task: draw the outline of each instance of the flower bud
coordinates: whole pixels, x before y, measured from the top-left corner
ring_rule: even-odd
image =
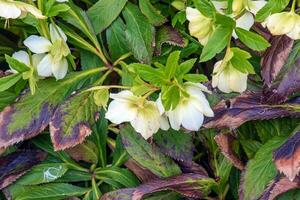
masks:
[[[265,26],[266,26],[273,35],[282,35],[286,34],[289,37],[295,40],[300,39],[300,16],[297,14],[293,12],[284,12],[280,13],[277,13],[272,15],[267,18],[263,24]]]
[[[234,16],[236,16],[240,14],[245,8],[245,0],[233,0],[232,7],[232,12]]]
[[[214,74],[212,78],[212,86],[214,87],[218,87],[218,89],[225,93],[236,92],[237,92],[241,93],[245,91],[247,87],[247,77],[248,73],[243,73],[233,67],[230,61],[220,60],[222,61],[219,61],[215,64],[213,74]]]
[[[193,8],[187,7],[186,11],[186,15],[189,22],[189,30],[191,35],[197,38],[202,45],[206,45],[208,40],[213,33],[215,29],[215,25],[214,24],[213,19],[207,17],[201,14],[198,10]]]

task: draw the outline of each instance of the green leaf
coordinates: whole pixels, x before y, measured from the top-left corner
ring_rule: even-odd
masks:
[[[129,155],[123,146],[121,139],[121,137],[122,136],[118,135],[116,141],[116,146],[113,152],[113,166],[120,166],[126,162],[129,158]]]
[[[52,17],[56,16],[60,13],[62,13],[67,11],[71,8],[67,5],[65,4],[58,4],[53,6],[52,6],[48,13],[47,14],[48,17]]]
[[[22,78],[22,74],[10,74],[12,75],[5,76],[1,78],[0,79],[0,92],[2,92],[8,89],[14,85]]]
[[[117,167],[106,167],[104,168],[99,168],[95,170],[95,174],[98,180],[99,179],[104,179],[102,180],[110,179],[119,183],[124,187],[135,187],[139,185],[139,181],[138,180],[132,172],[127,169],[125,169]]]
[[[181,75],[188,73],[193,67],[197,59],[191,59],[189,60],[188,60],[180,64],[179,68],[180,70],[180,74],[183,74]]]
[[[157,148],[154,148],[142,138],[142,136],[135,132],[133,128],[129,125],[121,129],[121,135],[123,144],[125,148],[131,157],[141,165],[160,177],[167,177],[180,174],[181,171],[177,164],[175,164],[173,160],[168,157],[160,152]]]
[[[89,163],[96,164],[98,163],[98,155],[99,155],[97,147],[95,143],[89,140],[85,140],[83,143],[79,144],[72,148],[67,149],[66,151],[74,160],[79,161],[84,161]]]
[[[276,13],[280,12],[286,8],[290,1],[291,0],[269,0],[265,6],[260,10],[259,11],[256,15],[256,20],[259,22],[261,22],[270,15],[274,13]]]
[[[17,96],[15,93],[7,91],[2,91],[4,92],[0,92],[0,111],[15,100]]]
[[[20,73],[25,72],[30,70],[30,68],[25,64],[12,57],[8,55],[5,55],[6,62],[10,65],[9,66]]]
[[[35,136],[45,129],[49,123],[54,110],[60,102],[64,100],[81,81],[94,74],[100,72],[99,68],[93,69],[84,71],[79,73],[70,73],[65,79],[57,81],[55,79],[51,78],[39,81],[39,88],[38,86],[34,95],[32,95],[28,92],[20,96],[18,101],[7,107],[0,113],[0,117],[5,120],[0,125],[1,132],[0,133],[0,146],[5,147]]]
[[[196,83],[204,82],[208,81],[208,78],[203,74],[185,74],[183,78],[184,80]]]
[[[208,42],[204,47],[200,57],[201,62],[204,62],[209,60],[215,56],[216,54],[221,52],[226,46],[229,42],[232,34],[232,27],[227,27],[219,25],[211,37],[208,41]]]
[[[178,65],[179,60],[180,56],[180,51],[175,51],[171,53],[168,57],[166,65],[165,72],[167,79],[172,80],[170,79],[174,78],[176,72],[179,66]]]
[[[142,14],[138,7],[130,3],[128,3],[125,8],[123,12],[123,15],[125,19],[127,27],[125,32],[128,43],[133,54],[136,59],[143,63],[150,63],[152,58],[153,49],[154,33],[154,28],[149,22],[146,17]]]
[[[164,106],[165,110],[171,110],[175,109],[178,104],[180,100],[180,93],[179,88],[175,85],[171,85],[173,86],[167,86],[162,88],[162,90],[161,94],[162,94],[161,98],[163,106]]]
[[[256,200],[262,193],[271,180],[276,176],[277,172],[275,165],[272,159],[273,151],[284,143],[287,137],[275,137],[270,140],[259,149],[256,154],[254,158],[250,160],[247,164],[246,170],[244,178],[244,183],[243,187],[244,191],[244,200]]]
[[[125,5],[127,1],[128,0],[98,0],[98,2],[91,7],[87,12],[90,19],[97,34],[101,32],[106,28],[118,17]]]
[[[92,174],[86,172],[74,170],[68,170],[63,176],[55,181],[56,182],[75,182],[90,181],[92,178]]]
[[[249,61],[238,55],[234,55],[231,59],[230,61],[233,67],[240,71],[240,72],[245,73],[255,74],[255,73],[254,69],[252,65]]]
[[[216,11],[215,8],[211,2],[212,1],[206,0],[193,0],[194,3],[197,9],[205,16],[210,18],[214,18],[215,16]]]
[[[110,54],[113,60],[116,60],[124,54],[129,52],[130,50],[128,47],[128,41],[127,43],[126,38],[125,31],[126,27],[124,23],[120,17],[118,17],[106,31],[106,34],[107,42]]]
[[[133,67],[136,71],[139,76],[144,80],[154,85],[156,85],[158,86],[163,84],[166,80],[162,79],[164,78],[164,75],[160,69],[157,69],[145,64],[133,63],[129,65],[129,67]]]
[[[52,183],[48,184],[44,184],[40,186],[27,186],[24,188],[24,192],[22,192],[14,199],[17,200],[43,200],[56,199],[54,200],[64,199],[67,197],[80,196],[90,190],[91,189],[75,186],[70,184],[62,183]]]
[[[42,183],[46,183],[54,181],[62,176],[66,173],[68,169],[66,164],[62,163],[50,163],[48,164],[42,164],[34,166],[31,170],[19,179],[16,183],[16,184],[25,185],[37,185]]]
[[[160,11],[155,8],[151,3],[150,0],[140,0],[139,2],[139,6],[141,10],[142,13],[147,17],[151,24],[153,24],[155,26],[159,26],[165,23],[167,20],[160,12]]]
[[[261,36],[253,32],[242,29],[237,27],[235,30],[238,37],[245,45],[254,50],[258,51],[262,51],[269,47],[270,45],[268,41],[266,40]]]
[[[86,136],[90,135],[92,131],[91,127],[95,122],[95,116],[98,111],[98,106],[94,103],[93,92],[83,92],[72,96],[57,107],[51,119],[50,126],[50,131],[53,145],[55,150],[61,150],[75,146],[83,142]]]

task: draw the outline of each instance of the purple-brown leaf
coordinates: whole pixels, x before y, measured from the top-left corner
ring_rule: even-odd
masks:
[[[0,157],[0,189],[2,189],[13,183],[15,181],[20,177],[26,173],[30,168],[37,164],[41,161],[45,159],[47,154],[43,152],[39,151],[31,150],[21,150],[23,151],[18,151],[10,154],[4,157]]]
[[[240,170],[244,170],[245,169],[245,165],[244,164],[239,158],[233,150],[233,142],[237,139],[230,134],[221,134],[223,133],[216,135],[215,138],[214,138],[223,155],[238,169]]]
[[[298,174],[300,170],[300,131],[294,135],[287,140],[284,144],[275,151],[273,156],[275,164],[278,170],[286,175],[289,179],[289,180],[293,181]]]
[[[193,174],[183,174],[176,176],[170,177],[163,179],[157,179],[147,183],[141,185],[135,188],[123,189],[108,193],[102,196],[101,200],[126,200],[124,199],[140,200],[144,196],[152,193],[166,190],[170,190],[175,191],[179,193],[188,197],[198,198],[202,198],[206,196],[208,191],[209,191],[211,186],[215,183],[214,180],[202,175],[197,174]],[[204,180],[203,184],[199,183]]]
[[[267,49],[262,58],[261,64],[262,66],[262,76],[264,80],[264,83],[269,87],[271,86],[272,82],[276,77],[286,62],[291,51],[293,46],[294,41],[285,35],[281,36],[277,36],[272,38],[271,41],[271,46]]]
[[[207,118],[203,126],[206,128],[236,128],[248,121],[256,120],[260,120],[271,119],[290,116],[296,117],[300,117],[300,112],[293,108],[300,105],[300,97],[295,98],[285,104],[275,105],[270,105],[261,103],[261,98],[262,94],[259,92],[247,92],[239,96],[229,100],[224,101],[224,100],[219,103],[213,108],[215,115],[213,118]]]

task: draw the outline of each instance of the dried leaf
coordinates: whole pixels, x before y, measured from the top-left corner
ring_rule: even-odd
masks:
[[[181,174],[181,175],[170,177],[164,179],[160,179],[154,180],[145,184],[143,184],[136,188],[123,189],[104,194],[101,199],[102,200],[139,200],[143,198],[143,196],[156,192],[167,190],[172,190],[182,194],[188,197],[197,198],[201,198],[205,197],[210,190],[211,186],[215,184],[214,180],[202,175],[194,174]]]
[[[232,148],[233,142],[237,139],[230,134],[219,134],[214,138],[223,155],[237,168],[240,170],[244,170],[245,166],[244,164],[239,158],[233,150]]]
[[[215,115],[213,118],[207,118],[203,126],[206,128],[237,128],[242,124],[248,121],[257,120],[271,119],[290,116],[296,117],[300,117],[300,112],[298,112],[297,106],[299,106],[300,101],[300,97],[295,98],[288,102],[284,104],[276,105],[270,105],[261,103],[261,92],[246,92],[240,96],[226,101],[223,100],[214,107],[214,111]]]
[[[87,92],[85,93],[81,93],[74,95],[64,102],[59,105],[51,119],[50,125],[50,129],[51,137],[55,150],[63,150],[77,145],[83,142],[86,136],[90,135],[92,131],[91,127],[95,122],[95,116],[98,110],[98,108],[93,99],[93,95]]]
[[[1,165],[0,166],[0,189],[2,189],[6,187],[15,181],[20,177],[26,173],[30,168],[37,164],[41,161],[45,159],[47,154],[43,152],[39,151],[29,150],[21,150],[23,151],[18,151],[10,154],[4,157],[1,157],[0,160]]]
[[[268,48],[264,54],[262,58],[261,64],[262,66],[262,76],[264,80],[264,82],[268,87],[271,86],[272,82],[276,77],[286,62],[291,51],[293,46],[294,41],[284,34],[283,36],[279,36],[271,38],[271,47]]]
[[[291,181],[287,178],[285,177],[281,177],[283,178],[277,178],[271,182],[267,189],[265,190],[263,194],[260,198],[259,200],[275,200],[277,196],[278,196],[290,190],[295,189],[300,187],[300,184],[299,179],[297,176],[297,180]]]
[[[81,144],[77,145],[74,147],[67,149],[66,150],[66,151],[74,160],[79,161],[83,161],[91,163],[97,164],[98,160],[98,150],[96,144],[88,140],[86,140]]]
[[[294,135],[287,140],[284,144],[275,151],[273,156],[275,164],[278,170],[286,175],[289,179],[289,180],[293,181],[298,174],[300,169],[300,131]]]
[[[168,44],[176,46],[184,47],[185,44],[183,38],[179,32],[174,28],[170,26],[163,26],[157,31],[156,36],[156,40],[155,53],[156,55],[160,55],[161,53],[161,49],[163,44]]]

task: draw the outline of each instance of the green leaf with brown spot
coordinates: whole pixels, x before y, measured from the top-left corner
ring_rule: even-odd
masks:
[[[14,144],[21,141],[34,137],[46,128],[54,111],[58,104],[66,98],[78,84],[80,82],[85,79],[89,76],[99,72],[99,68],[93,69],[84,71],[79,73],[73,73],[64,79],[59,81],[54,80],[56,79],[51,78],[39,81],[39,87],[37,87],[36,93],[32,96],[29,91],[21,95],[17,101],[9,106],[5,107],[0,114],[0,147],[6,147]]]
[[[92,93],[84,92],[86,93],[80,93],[72,96],[61,104],[57,108],[51,120],[50,125],[50,129],[51,137],[55,150],[61,150],[75,146],[83,142],[86,136],[90,135],[92,131],[91,127],[95,122],[95,116],[98,110],[98,106],[94,102]]]

